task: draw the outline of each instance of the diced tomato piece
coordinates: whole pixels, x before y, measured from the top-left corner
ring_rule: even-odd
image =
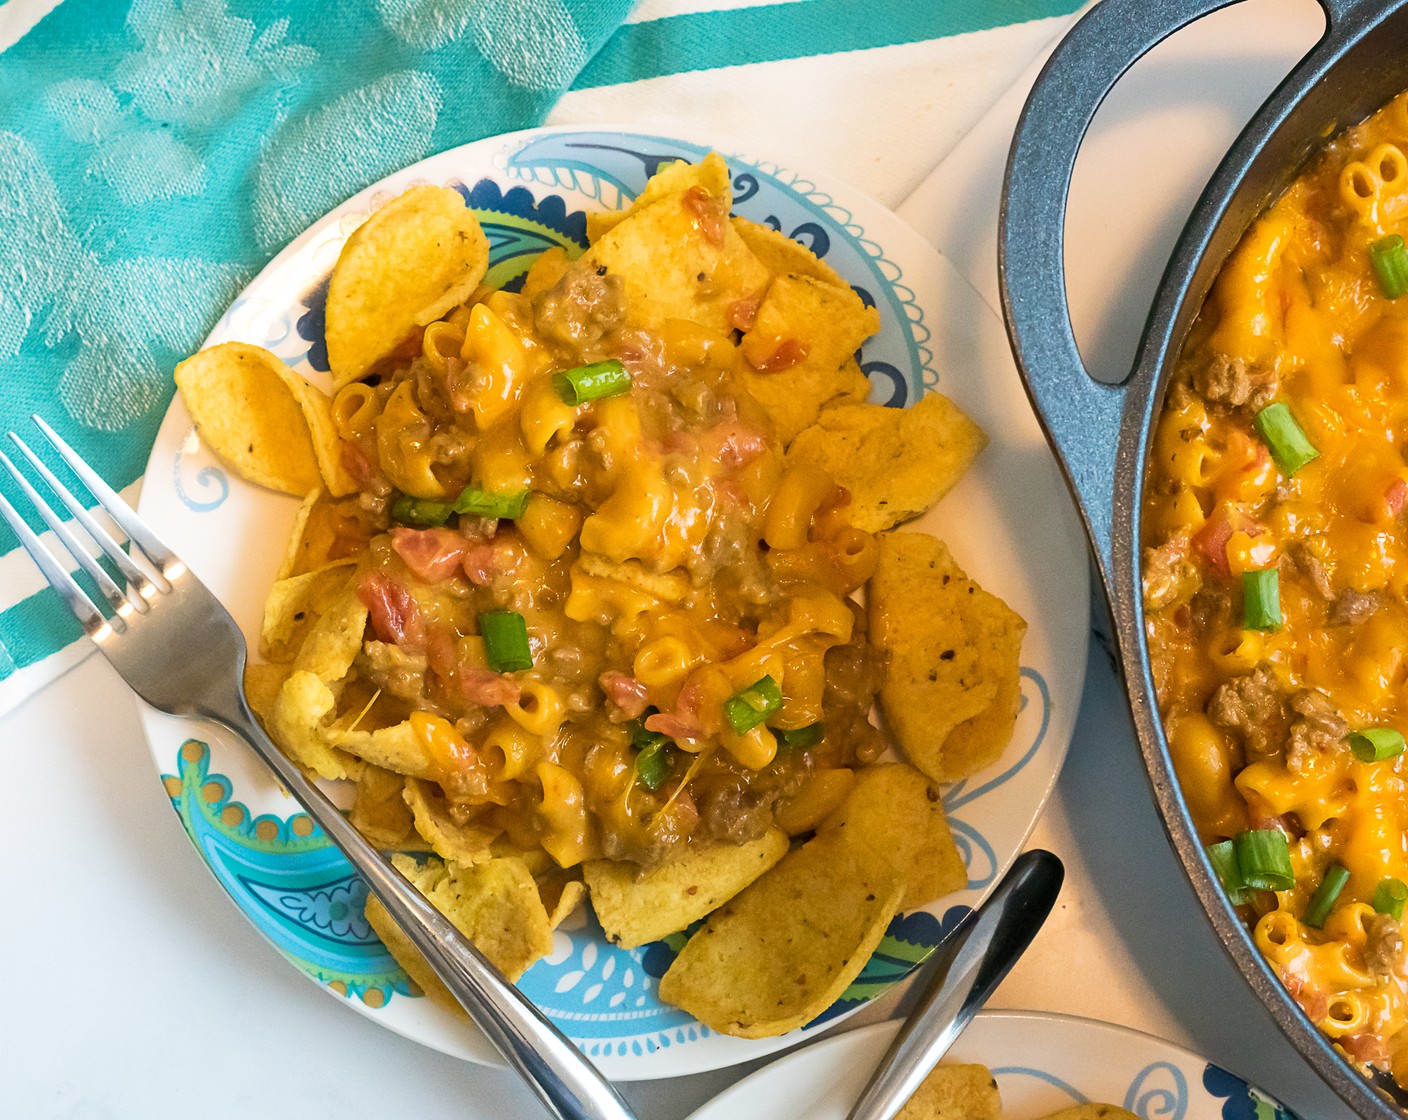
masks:
[[[703,738],[705,733],[697,724],[673,712],[656,713],[646,717],[645,726],[647,730],[666,735],[673,740],[695,740]]]
[[[464,537],[450,529],[442,528],[417,529],[398,526],[391,531],[393,549],[415,576],[426,583],[442,582],[461,570],[464,556],[470,546]]]
[[[724,217],[720,200],[711,195],[700,186],[696,185],[689,188],[685,193],[682,200],[683,207],[694,217],[705,240],[716,246],[723,246],[725,235]]]
[[[1408,482],[1396,477],[1388,486],[1385,493],[1385,501],[1392,517],[1396,517],[1401,514],[1408,499]]]
[[[455,675],[455,684],[459,693],[465,700],[486,708],[503,706],[517,701],[522,693],[518,683],[486,668],[461,665]]]
[[[1364,1064],[1385,1063],[1391,1056],[1391,1051],[1386,1040],[1370,1032],[1364,1032],[1337,1039],[1339,1043],[1350,1056],[1358,1062]]]
[[[1193,543],[1196,550],[1201,553],[1216,571],[1224,577],[1230,577],[1231,572],[1227,552],[1228,542],[1235,532],[1244,532],[1254,538],[1262,533],[1262,525],[1236,507],[1226,504],[1218,506],[1207,522],[1193,537]]]
[[[619,709],[624,716],[633,719],[642,715],[648,705],[648,691],[646,686],[634,677],[616,670],[609,670],[601,674],[599,682],[609,701]]]
[[[731,326],[741,331],[747,331],[753,329],[762,299],[761,293],[753,296],[743,297],[732,302],[727,309],[727,320]]]
[[[370,623],[378,640],[406,647],[419,646],[424,639],[424,629],[413,598],[404,584],[381,571],[371,571],[364,576],[357,590],[358,597],[368,609]]]
[[[800,363],[808,356],[809,350],[806,344],[794,338],[782,338],[765,354],[757,353],[758,346],[745,347],[745,355],[750,363],[758,372],[767,373],[781,372]]]
[[[376,479],[378,472],[377,467],[357,442],[347,440],[342,443],[340,455],[342,464],[359,488],[365,489],[367,485]]]

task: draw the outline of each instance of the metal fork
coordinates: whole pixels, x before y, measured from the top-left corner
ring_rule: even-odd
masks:
[[[8,434],[30,464],[125,579],[128,588],[120,588],[1,450],[0,461],[73,559],[98,586],[111,611],[101,611],[0,493],[0,511],[34,561],[120,676],[148,704],[170,714],[208,719],[243,737],[344,854],[486,1036],[553,1114],[565,1120],[635,1120],[633,1113],[600,1072],[503,975],[347,821],[325,794],[265,735],[251,713],[241,686],[247,651],[244,638],[229,613],[187,567],[40,416],[32,418],[53,447],[129,539],[133,553],[129,556],[14,431]]]

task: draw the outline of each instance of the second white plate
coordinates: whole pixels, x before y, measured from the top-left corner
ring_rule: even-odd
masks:
[[[998,1011],[979,1013],[950,1051],[944,1062],[983,1064],[991,1070],[999,1086],[1005,1120],[1038,1120],[1062,1109],[1093,1102],[1118,1105],[1144,1120],[1296,1120],[1293,1114],[1247,1082],[1189,1052],[1157,1038],[1104,1022],[1046,1013]],[[881,1023],[824,1040],[784,1058],[746,1078],[696,1112],[687,1120],[843,1120],[900,1027],[899,1023]]]

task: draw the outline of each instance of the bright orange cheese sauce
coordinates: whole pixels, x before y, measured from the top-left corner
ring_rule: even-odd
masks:
[[[1249,829],[1279,828],[1288,837],[1296,886],[1285,892],[1258,892],[1243,910],[1258,943],[1309,1016],[1355,1060],[1408,1078],[1408,970],[1398,921],[1371,905],[1385,879],[1408,879],[1408,754],[1372,763],[1354,757],[1349,734],[1372,727],[1408,732],[1408,299],[1388,299],[1371,265],[1371,245],[1408,228],[1408,94],[1340,137],[1250,229],[1222,269],[1180,357],[1151,446],[1144,507],[1144,598],[1154,679],[1173,757],[1197,825],[1209,844]],[[1278,466],[1255,422],[1259,412],[1278,401],[1286,406],[1319,456],[1290,473]],[[1243,573],[1275,569],[1282,619],[1279,629],[1251,629],[1244,614]],[[1349,870],[1349,880],[1319,929],[1305,921],[1312,898],[1334,863]]]
[[[564,869],[601,856],[656,867],[684,844],[747,843],[774,826],[807,832],[846,795],[854,770],[878,759],[884,743],[867,718],[884,665],[850,596],[875,566],[875,539],[847,522],[848,494],[818,469],[786,466],[769,417],[741,386],[742,356],[734,338],[680,319],[646,323],[618,276],[557,254],[534,264],[525,293],[489,292],[428,326],[369,378],[342,388],[331,408],[357,494],[313,506],[295,576],[341,558],[356,562],[350,585],[369,612],[369,628],[341,699],[336,724],[369,732],[410,723],[454,823],[528,852],[544,851]],[[481,619],[489,610],[521,616],[532,666],[499,673],[487,658]],[[554,374],[612,360],[631,376],[623,393],[577,405],[565,403]],[[424,503],[449,503],[468,487],[497,495],[529,492],[522,514],[502,519],[442,512],[433,520],[411,516]],[[725,705],[765,677],[782,696],[764,724],[738,729]],[[653,740],[653,770],[639,761]]]

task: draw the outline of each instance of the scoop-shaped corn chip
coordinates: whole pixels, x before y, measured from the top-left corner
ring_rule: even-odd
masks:
[[[822,411],[815,426],[800,433],[788,449],[788,463],[804,463],[824,469],[852,494],[846,517],[852,524],[869,532],[878,532],[912,518],[932,507],[957,483],[987,442],[983,432],[945,396],[930,392],[906,410],[861,403],[842,404]]]
[[[346,677],[356,657],[361,650],[369,613],[367,608],[351,589],[345,589],[335,597],[313,625],[294,659],[295,668],[312,673],[325,683],[332,684]]]
[[[329,493],[337,498],[358,492],[358,486],[343,463],[343,442],[334,422],[331,409],[332,402],[329,396],[285,366],[282,377],[300,405],[307,425],[321,477]]]
[[[324,778],[335,780],[351,776],[345,756],[325,739],[325,723],[336,707],[336,694],[315,672],[295,668],[282,684],[269,720],[269,734],[286,753],[301,765]]]
[[[552,932],[535,883],[521,860],[503,857],[468,869],[432,858],[422,865],[407,855],[393,855],[392,862],[465,936],[511,980],[517,980],[526,969],[552,949]],[[368,896],[365,911],[369,923],[407,973],[427,994],[448,1009],[462,1014],[462,1008],[374,896]]]
[[[627,949],[661,939],[692,924],[744,889],[781,860],[788,850],[788,836],[774,828],[756,840],[740,845],[689,846],[658,868],[639,876],[634,866],[614,860],[590,860],[583,866],[583,873],[595,912],[609,940]]]
[[[281,580],[316,570],[335,562],[363,555],[372,536],[382,530],[374,524],[355,498],[336,499],[321,488],[307,494],[297,513],[284,559],[275,578]]]
[[[947,821],[939,790],[918,770],[904,764],[886,764],[862,769],[845,803],[818,829],[818,835],[834,835],[861,857],[887,866],[907,883],[900,909],[915,909],[967,885],[967,873]]]
[[[415,830],[430,846],[437,855],[465,866],[488,861],[493,855],[489,845],[503,832],[500,828],[478,823],[456,824],[451,816],[442,792],[434,783],[413,778],[405,780],[404,801],[413,815]]]
[[[727,199],[706,195],[703,202],[691,191],[669,194],[633,213],[600,238],[582,259],[624,278],[630,319],[644,326],[658,326],[668,319],[687,319],[722,335],[733,329],[729,311],[737,301],[755,298],[768,285],[768,273],[727,221]],[[715,216],[701,220],[700,212]]]
[[[1044,1120],[1138,1120],[1137,1115],[1119,1107],[1109,1104],[1089,1103],[1071,1107],[1049,1115]]]
[[[896,1120],[998,1120],[1001,1114],[1001,1102],[996,1082],[987,1068],[977,1064],[938,1065],[928,1075],[897,1116]]]
[[[640,193],[625,210],[606,212],[588,212],[587,217],[587,230],[589,241],[593,244],[629,216],[672,194],[681,194],[696,186],[708,194],[725,200],[724,213],[731,203],[731,181],[726,162],[716,152],[710,152],[697,165],[677,160],[660,167],[648,181]]]
[[[319,463],[301,397],[292,386],[306,383],[270,352],[244,343],[230,342],[203,350],[180,363],[175,370],[176,385],[200,432],[202,441],[243,478],[263,486],[301,497],[322,484]]]
[[[330,279],[326,308],[326,339],[335,390],[366,375],[374,366],[404,342],[413,331],[441,317],[471,296],[488,267],[488,243],[477,219],[457,190],[426,185],[411,188],[380,208],[350,235],[341,252]]]
[[[773,276],[793,275],[810,278],[832,286],[846,287],[845,283],[833,269],[802,244],[778,230],[734,216],[730,221],[745,243]]]
[[[951,781],[965,777],[998,758],[1012,731],[1011,723],[996,719],[978,722],[950,752],[953,729],[987,712],[996,703],[1010,704],[1012,682],[1019,677],[1020,644],[1026,624],[1000,600],[969,581],[941,542],[925,534],[894,532],[879,537],[877,568],[869,584],[870,640],[891,656],[887,678],[879,693],[885,717],[910,762],[935,781]],[[995,737],[980,740],[983,730]]]
[[[280,690],[293,668],[289,664],[250,662],[246,663],[243,678],[245,694],[251,709],[267,731]]]
[[[379,848],[404,850],[406,846],[418,840],[409,808],[402,794],[408,780],[401,775],[374,765],[365,765],[358,779],[350,820],[363,835]]]
[[[420,736],[408,720],[391,726],[372,730],[327,728],[323,733],[326,743],[372,764],[415,778],[435,779],[440,772]]]
[[[748,1038],[778,1036],[806,1023],[830,1006],[853,980],[880,941],[904,894],[904,883],[889,870],[862,859],[833,837],[819,837],[788,854],[780,863],[711,915],[686,945],[659,983],[659,997],[722,1033]]]
[[[821,281],[807,275],[789,274],[773,278],[757,311],[753,327],[744,334],[740,347],[745,359],[738,376],[741,386],[769,413],[778,437],[785,445],[816,421],[822,409],[830,404],[863,401],[870,390],[867,380],[851,359],[862,342],[880,328],[880,316],[847,286]]]
[[[340,596],[354,567],[353,560],[338,561],[317,570],[274,582],[266,599],[260,638],[260,654],[275,662],[292,660],[308,631]]]
[[[587,896],[587,886],[579,879],[571,879],[564,882],[559,880],[555,881],[556,894],[545,888],[544,881],[539,879],[540,894],[548,911],[550,928],[555,930],[575,912]]]

